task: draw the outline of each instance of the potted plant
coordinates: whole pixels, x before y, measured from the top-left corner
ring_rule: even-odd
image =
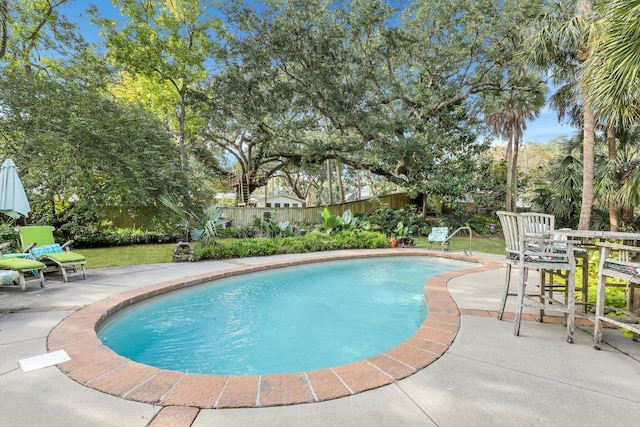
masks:
[[[404,225],[402,221],[400,221],[397,225],[395,230],[394,231],[394,235],[396,236],[397,242],[401,247],[405,247],[409,245],[410,242],[408,241],[409,227]]]

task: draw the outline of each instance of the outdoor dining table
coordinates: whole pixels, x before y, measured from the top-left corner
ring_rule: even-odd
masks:
[[[634,233],[614,231],[560,229],[550,231],[549,233],[551,237],[559,237],[578,241],[581,243],[573,245],[574,247],[583,249],[588,251],[599,250],[599,247],[594,244],[594,241],[617,241],[629,246],[640,246],[640,233]],[[639,298],[637,295],[635,299]]]
[[[591,242],[595,240],[603,241],[606,240],[612,240],[628,242],[640,242],[640,233],[634,233],[613,231],[593,230],[584,230],[562,229],[549,231],[550,235],[564,237],[574,240],[578,240],[582,243],[578,246],[584,246],[589,248],[593,246]],[[635,244],[631,243],[633,246],[637,246]]]

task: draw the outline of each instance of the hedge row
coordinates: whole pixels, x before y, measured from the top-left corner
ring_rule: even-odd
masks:
[[[346,249],[372,249],[389,247],[389,241],[385,234],[376,232],[356,232],[347,230],[337,233],[329,234],[315,231],[302,236],[293,236],[282,238],[238,239],[222,242],[215,242],[209,246],[196,245],[194,249],[194,256],[196,261],[203,260],[238,258],[256,256],[264,256],[280,254],[301,253]]]

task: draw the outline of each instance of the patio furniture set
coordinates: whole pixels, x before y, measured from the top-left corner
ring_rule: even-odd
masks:
[[[536,213],[516,213],[499,211],[498,215],[503,229],[507,257],[505,281],[498,317],[503,318],[508,296],[517,296],[514,331],[514,335],[519,335],[523,308],[539,308],[539,320],[543,322],[545,311],[563,312],[567,331],[567,342],[573,342],[576,305],[582,305],[584,314],[594,320],[594,348],[600,349],[602,338],[603,322],[631,332],[635,342],[640,334],[640,296],[637,291],[640,287],[640,234],[587,230],[555,229],[555,220],[552,215]],[[598,281],[594,316],[590,315],[587,309],[591,305],[588,298],[589,251],[599,251]],[[625,287],[626,305],[625,309],[610,307],[605,304],[606,288]],[[513,265],[519,268],[517,293],[511,290],[511,272]],[[528,276],[531,269],[540,271],[540,281],[536,284],[529,283]],[[582,282],[576,287],[576,271],[579,267],[582,271]],[[537,285],[536,292],[531,292],[532,285]],[[581,295],[576,302],[576,293]]]
[[[23,252],[3,254],[2,251],[11,244],[7,242],[0,244],[0,284],[19,284],[22,291],[26,291],[27,280],[25,276],[33,275],[40,283],[40,287],[44,287],[45,282],[44,273],[52,271],[61,272],[64,282],[67,282],[69,273],[76,274],[82,274],[83,279],[87,279],[85,267],[86,259],[83,255],[70,250],[71,240],[62,245],[55,242],[52,227],[44,226],[26,226],[18,228]]]
[[[17,172],[17,167],[11,158],[7,158],[0,167],[0,214],[13,219],[18,223],[21,217],[25,226],[17,228],[23,252],[6,254],[2,253],[12,244],[8,242],[0,243],[0,285],[20,285],[22,291],[26,291],[27,284],[26,275],[33,274],[40,283],[40,287],[44,287],[45,282],[44,273],[50,271],[58,271],[62,273],[64,282],[68,280],[67,275],[68,271],[77,273],[78,266],[86,280],[85,263],[85,257],[77,253],[70,251],[71,240],[62,245],[57,244],[54,239],[52,227],[44,226],[27,226],[26,219],[31,209],[23,186]]]

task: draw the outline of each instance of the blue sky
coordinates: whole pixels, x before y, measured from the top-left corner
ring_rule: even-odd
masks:
[[[524,133],[523,140],[525,142],[532,142],[545,143],[552,139],[563,135],[569,137],[573,136],[580,130],[568,124],[559,123],[557,117],[557,112],[545,107],[538,118],[527,123],[527,128]]]
[[[545,143],[556,137],[563,136],[572,137],[579,130],[567,124],[558,123],[557,113],[545,107],[537,119],[527,122],[527,128],[524,133],[523,140],[525,142]],[[96,3],[83,0],[73,0],[61,10],[71,21],[79,25],[86,40],[93,42],[98,42],[98,29],[94,25],[90,23],[88,14],[83,11],[91,5]],[[98,4],[101,15],[110,18],[116,18],[119,16],[118,12],[114,9],[110,0],[101,0]]]
[[[71,0],[70,2],[63,5],[60,10],[70,21],[77,24],[81,29],[86,40],[90,42],[96,42],[98,39],[98,28],[89,21],[89,14],[85,12],[92,4],[96,4],[102,16],[110,18],[118,18],[119,14],[112,4],[110,0],[102,0],[98,2],[94,1],[78,0]]]

